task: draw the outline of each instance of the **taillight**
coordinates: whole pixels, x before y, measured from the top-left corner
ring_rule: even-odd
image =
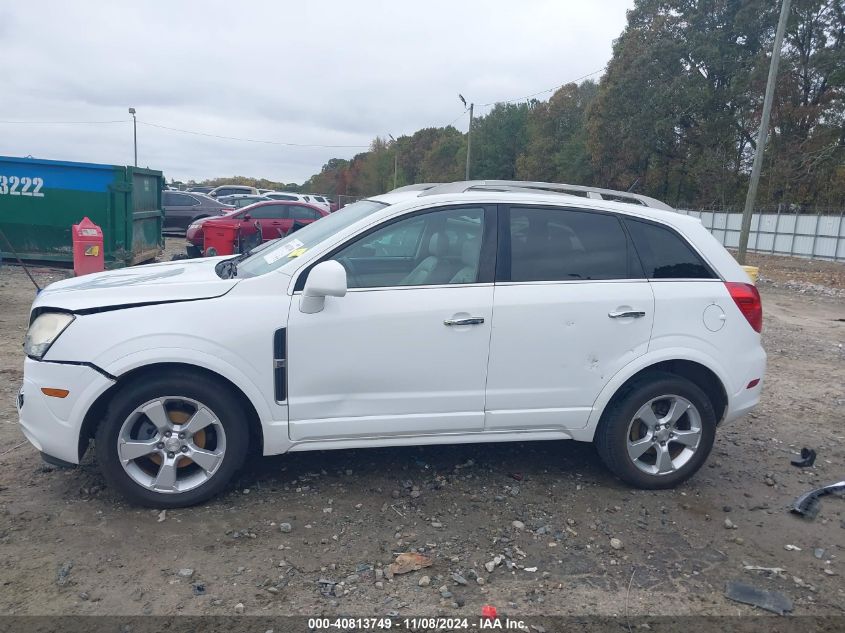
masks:
[[[724,282],[732,298],[753,329],[759,333],[762,331],[762,324],[763,318],[761,298],[755,285],[738,282]]]

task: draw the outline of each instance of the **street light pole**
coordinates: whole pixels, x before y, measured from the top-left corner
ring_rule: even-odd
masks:
[[[138,166],[137,151],[137,130],[136,111],[134,107],[130,107],[129,112],[133,117],[133,135],[134,157],[134,166],[137,167]]]
[[[467,149],[466,158],[465,181],[470,181],[471,142],[471,135],[473,119],[473,115],[474,103],[469,103],[469,124],[467,136]],[[458,96],[465,107],[468,106],[465,99],[460,93]]]
[[[755,152],[747,195],[743,213],[737,260],[741,264],[745,264],[750,229],[760,176],[767,137],[783,37],[790,9],[791,0],[782,0],[782,5],[774,43],[768,76],[760,125],[757,137]]]

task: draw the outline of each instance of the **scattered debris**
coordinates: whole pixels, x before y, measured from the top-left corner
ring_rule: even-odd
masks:
[[[620,550],[624,548],[624,545],[622,541],[618,538],[611,538],[610,541],[610,546],[615,550]]]
[[[793,610],[793,603],[789,598],[780,592],[764,590],[736,581],[728,581],[726,584],[725,595],[728,599],[738,602],[750,605],[782,615]]]
[[[317,581],[318,587],[320,592],[323,596],[330,597],[335,595],[335,588],[338,583],[329,579],[321,578]]]
[[[845,480],[834,483],[812,490],[799,496],[794,502],[790,511],[795,514],[811,519],[815,517],[818,511],[818,499],[823,496],[834,493],[838,493],[845,492]]]
[[[813,552],[815,558],[820,560],[824,558],[826,553],[824,548],[819,547],[815,548]]]
[[[192,586],[192,591],[195,596],[200,596],[205,595],[206,591],[206,587],[204,583],[192,583],[191,588]]]
[[[425,587],[426,587],[430,585],[431,581],[430,577],[428,575],[424,575],[419,579],[418,586]]]
[[[803,550],[799,547],[795,545],[791,544],[786,544],[785,546],[784,544],[784,549],[788,551],[801,551]]]
[[[724,525],[725,529],[737,529],[738,527],[737,525],[732,522],[728,517],[724,521]]]
[[[167,510],[165,509],[166,510],[161,510],[158,515],[157,522],[164,522],[166,519],[166,514]]]
[[[743,569],[749,571],[757,571],[769,573],[777,575],[781,575],[785,573],[786,569],[778,567],[768,567],[753,565],[743,565]]]
[[[812,467],[815,461],[817,455],[815,450],[806,447],[801,449],[800,456],[791,460],[791,464],[794,466],[803,468],[808,467]]]
[[[290,533],[292,530],[292,526],[290,523],[284,522],[279,524],[279,529],[280,527],[280,532],[285,533]]]
[[[70,580],[70,572],[73,566],[73,561],[68,561],[61,564],[58,570],[56,580],[56,585],[62,586],[66,585]]]
[[[194,574],[194,569],[188,568],[183,568],[178,570],[177,574],[182,577],[187,578],[191,578]]]
[[[398,555],[395,561],[388,566],[386,573],[387,577],[391,578],[395,575],[408,573],[433,565],[433,560],[425,555],[414,552],[407,552]]]

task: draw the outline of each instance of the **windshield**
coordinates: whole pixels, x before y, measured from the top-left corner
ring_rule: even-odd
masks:
[[[258,276],[279,268],[333,235],[376,211],[389,205],[371,200],[363,200],[349,205],[334,213],[305,226],[291,235],[273,241],[271,246],[251,255],[237,265],[237,277]]]

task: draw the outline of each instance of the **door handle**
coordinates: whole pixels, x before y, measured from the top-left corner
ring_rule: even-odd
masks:
[[[450,326],[473,325],[480,324],[484,324],[484,317],[469,317],[467,318],[453,319],[445,320],[443,325]]]
[[[608,313],[608,317],[613,318],[639,318],[644,317],[646,313],[643,311],[618,311]]]

